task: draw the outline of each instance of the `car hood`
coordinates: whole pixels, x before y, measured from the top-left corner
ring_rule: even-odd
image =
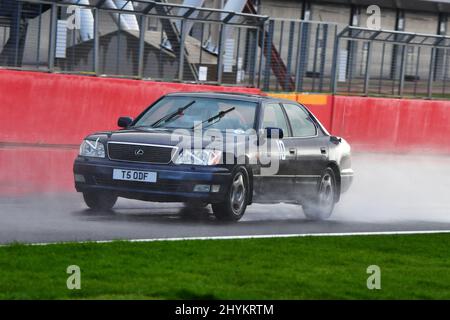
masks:
[[[196,133],[195,137],[193,131],[185,130],[177,130],[161,128],[162,129],[149,129],[134,128],[130,129],[126,129],[116,131],[98,132],[87,137],[85,139],[98,140],[103,143],[114,142],[161,145],[174,146],[178,145],[183,138],[184,142],[189,141],[196,146],[200,145],[203,147],[211,143],[211,136],[206,137],[202,134]],[[220,134],[215,138],[220,142]],[[237,135],[244,135],[242,134],[232,134],[233,137]]]

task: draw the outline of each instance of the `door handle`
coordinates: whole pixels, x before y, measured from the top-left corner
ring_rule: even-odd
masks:
[[[291,148],[290,147],[289,152],[291,155],[295,155],[296,153],[296,149],[295,148]]]
[[[326,154],[327,152],[325,147],[322,147],[320,148],[321,154]]]

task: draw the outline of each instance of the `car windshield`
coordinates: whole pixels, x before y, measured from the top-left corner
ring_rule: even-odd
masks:
[[[209,98],[188,96],[182,97],[173,97],[169,96],[160,100],[154,105],[135,123],[134,127],[163,128],[192,129],[200,127],[201,122],[204,129],[214,129],[224,131],[228,129],[239,131],[244,131],[253,128],[257,103],[238,100]]]

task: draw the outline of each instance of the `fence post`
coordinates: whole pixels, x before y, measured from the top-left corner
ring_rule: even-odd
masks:
[[[399,92],[399,96],[401,97],[403,96],[404,82],[406,67],[407,49],[407,45],[404,45],[403,47],[401,64],[400,75]]]
[[[144,64],[145,34],[147,26],[147,16],[145,15],[141,15],[139,38],[138,60],[138,78],[143,79]]]
[[[223,65],[224,41],[225,27],[223,23],[220,25],[219,44],[218,56],[217,65],[217,81],[219,85],[222,85]]]
[[[295,78],[294,91],[298,93],[298,87],[300,80],[299,64],[302,62],[300,61],[302,53],[301,47],[302,39],[302,33],[304,26],[304,21],[301,21],[299,27],[297,41],[297,53],[295,67]]]
[[[14,20],[13,25],[15,24],[14,32],[11,27],[11,29],[10,30],[10,37],[13,38],[15,33],[14,58],[8,58],[9,62],[13,62],[14,67],[19,67],[19,60],[21,60],[20,62],[20,66],[22,66],[23,54],[24,48],[22,51],[22,55],[20,51],[21,35],[21,26],[22,6],[22,2],[18,2],[16,8],[16,12],[14,13],[13,22]]]
[[[327,47],[328,37],[328,24],[324,24],[323,27],[322,45],[321,49],[320,62],[320,69],[319,90],[317,91],[322,92],[323,90],[324,75],[325,69],[326,51]]]
[[[54,65],[56,45],[56,40],[57,12],[57,8],[56,4],[52,4],[51,8],[50,27],[49,52],[48,57],[49,71],[52,72],[54,71]]]
[[[94,8],[94,31],[93,29],[94,35],[94,53],[93,61],[94,67],[94,72],[96,76],[99,76],[100,71],[99,70],[99,10],[98,8]]]
[[[296,87],[296,91],[303,91],[304,80],[307,70],[308,63],[309,57],[309,49],[310,37],[311,23],[308,21],[303,21],[302,26],[300,43],[300,47],[298,49],[299,53],[299,57],[298,62],[296,73],[298,74]]]
[[[312,76],[312,84],[311,91],[315,92],[315,85],[316,79],[315,81],[318,53],[319,49],[319,45],[320,33],[321,25],[317,23],[316,28],[315,42],[314,49],[313,65]]]
[[[182,18],[181,23],[181,29],[180,42],[179,55],[180,53],[179,62],[179,66],[178,75],[179,81],[183,81],[184,73],[184,58],[185,50],[184,52],[185,46],[186,20]]]
[[[271,53],[272,46],[273,40],[274,25],[274,21],[270,19],[269,24],[268,35],[266,44],[265,42],[266,49],[265,47],[266,56],[264,72],[264,79],[263,90],[267,91],[268,89],[269,91],[270,83],[270,77],[272,64]]]
[[[332,94],[336,94],[337,90],[337,78],[338,70],[339,50],[340,34],[335,35],[335,41],[333,51],[332,65],[331,80],[331,90]]]
[[[295,29],[296,25],[294,20],[290,22],[289,31],[288,45],[287,60],[287,64],[286,68],[287,70],[285,79],[285,83],[289,83],[291,78],[292,63],[293,49],[294,39],[295,33]]]
[[[248,51],[247,56],[249,71],[249,84],[253,87],[255,87],[256,78],[257,58],[258,51],[259,35],[259,31],[255,29],[251,29],[251,31],[247,32],[248,37],[250,37],[249,45],[250,47]]]
[[[265,30],[266,22],[264,22],[264,23],[260,28],[258,31],[259,36],[258,37],[259,40],[258,41],[260,49],[259,63],[258,68],[258,88],[261,88],[261,82],[262,68],[262,64],[264,57],[264,47],[266,39],[265,40],[266,36]]]
[[[38,22],[37,41],[36,60],[36,68],[39,69],[40,61],[40,55],[41,39],[42,21],[42,4],[39,4],[39,15]]]
[[[430,100],[432,97],[432,82],[434,77],[434,73],[435,55],[435,47],[432,47],[431,50],[431,56],[430,61],[429,74],[427,86],[427,96]]]
[[[370,70],[371,61],[372,53],[372,41],[369,41],[368,44],[368,48],[365,70],[364,89],[364,95],[367,96],[368,96],[369,90]]]
[[[385,52],[386,44],[387,43],[383,42],[382,51],[381,55],[382,55],[381,59],[380,68],[378,84],[378,94],[381,94],[382,83],[383,73],[384,64],[385,56]]]

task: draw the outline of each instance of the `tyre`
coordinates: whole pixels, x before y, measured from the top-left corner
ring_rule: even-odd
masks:
[[[111,210],[115,204],[117,200],[117,196],[111,193],[105,192],[84,192],[83,195],[84,200],[87,206],[93,210],[98,211],[104,211]]]
[[[326,219],[330,217],[333,211],[336,200],[336,195],[337,189],[336,180],[334,172],[331,168],[327,168],[321,176],[320,182],[318,188],[317,193],[314,198],[309,201],[303,206],[303,210],[305,215],[308,219],[315,220],[322,220]]]
[[[245,212],[247,206],[248,200],[248,190],[249,192],[248,183],[248,176],[246,170],[241,167],[236,170],[232,178],[231,183],[224,202],[216,204],[212,204],[213,213],[218,220],[225,221],[237,221],[241,219]]]

